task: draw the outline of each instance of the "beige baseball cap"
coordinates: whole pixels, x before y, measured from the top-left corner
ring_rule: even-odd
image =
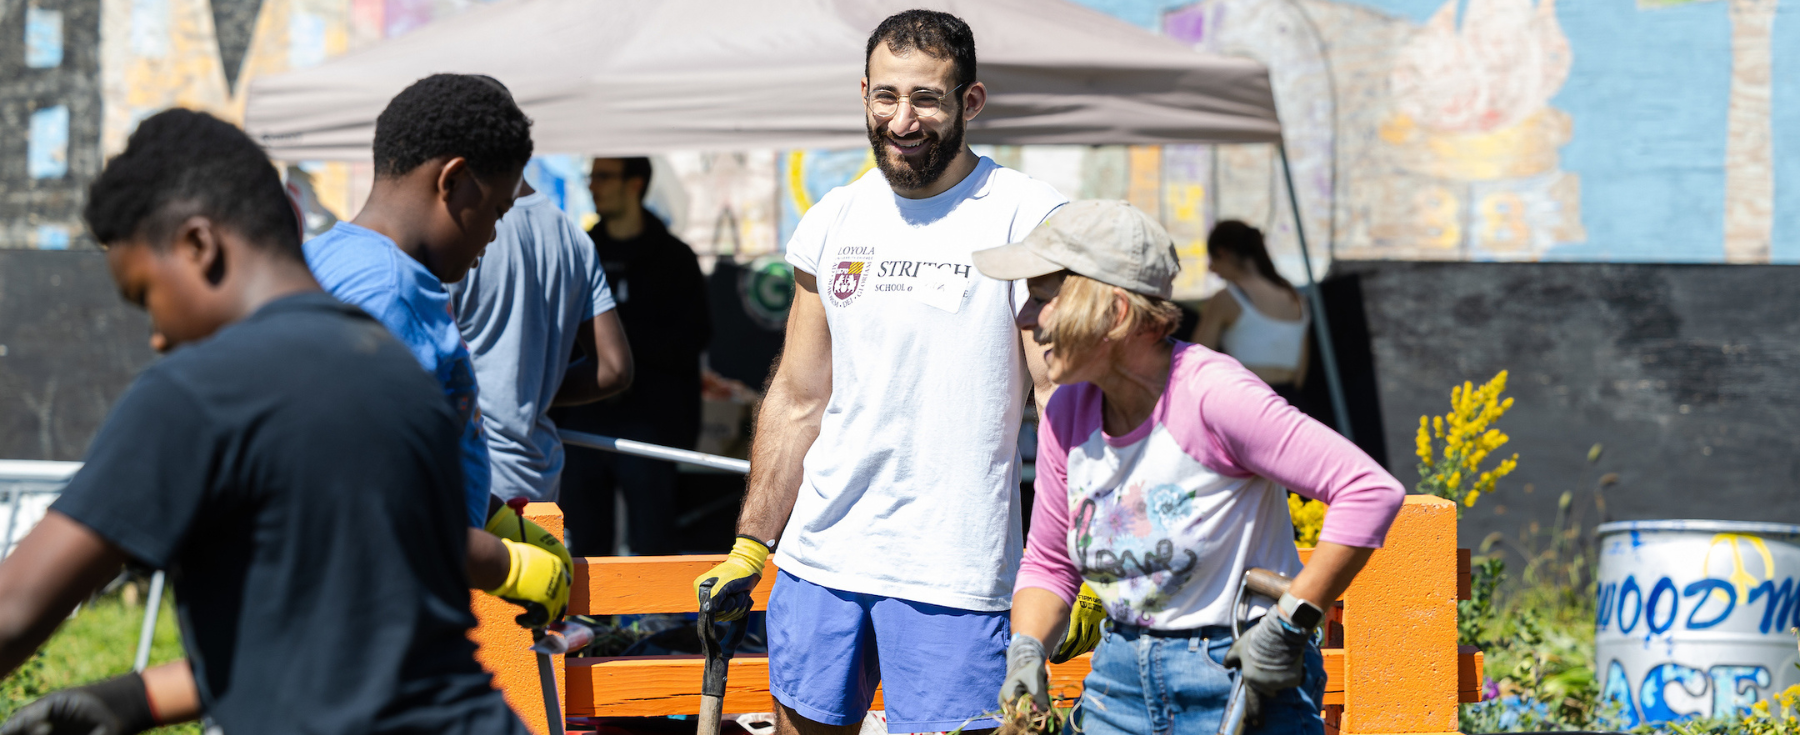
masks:
[[[1043,221],[1020,242],[972,253],[973,263],[982,274],[1001,280],[1018,280],[1049,274],[1065,269],[1126,290],[1167,299],[1172,297],[1172,282],[1180,266],[1172,238],[1156,220],[1128,202],[1119,200],[1080,200],[1064,205]]]

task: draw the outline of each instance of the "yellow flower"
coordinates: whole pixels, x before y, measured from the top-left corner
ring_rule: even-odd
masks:
[[[1295,494],[1289,494],[1287,501],[1296,534],[1296,543],[1300,546],[1315,546],[1319,537],[1328,508],[1323,502],[1309,501]]]
[[[1419,491],[1438,495],[1472,507],[1481,495],[1495,491],[1498,481],[1517,468],[1517,453],[1484,470],[1483,464],[1511,439],[1506,433],[1491,427],[1514,406],[1514,398],[1503,396],[1509,373],[1503,370],[1479,386],[1468,380],[1451,388],[1451,408],[1442,415],[1421,417],[1414,450],[1421,462]],[[1433,437],[1445,443],[1440,453]]]

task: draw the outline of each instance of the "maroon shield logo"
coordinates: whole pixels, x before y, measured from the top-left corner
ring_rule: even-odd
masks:
[[[863,277],[866,261],[841,261],[834,267],[830,287],[830,292],[840,305],[846,305],[858,294],[863,282]]]

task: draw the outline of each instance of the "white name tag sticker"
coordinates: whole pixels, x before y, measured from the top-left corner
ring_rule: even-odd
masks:
[[[930,264],[919,268],[911,294],[922,303],[954,314],[958,312],[969,289],[970,279],[966,274],[971,266],[957,266]]]

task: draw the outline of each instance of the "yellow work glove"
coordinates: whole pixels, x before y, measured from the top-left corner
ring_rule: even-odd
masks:
[[[1050,662],[1059,664],[1096,648],[1102,637],[1102,627],[1108,616],[1102,602],[1090,585],[1084,583],[1072,609],[1066,635]]]
[[[701,613],[711,613],[715,622],[729,622],[742,617],[749,612],[753,604],[750,593],[757,586],[771,548],[750,536],[739,535],[727,560],[697,577],[694,584]]]
[[[557,556],[539,547],[505,538],[500,539],[510,555],[510,569],[505,582],[488,592],[509,602],[523,606],[527,611],[514,619],[521,627],[540,628],[560,620],[568,604],[571,579],[569,568]]]
[[[509,506],[501,505],[497,511],[490,517],[485,527],[486,531],[498,537],[522,542],[544,550],[558,557],[572,574],[573,565],[570,553],[558,538],[537,524],[521,517]]]

